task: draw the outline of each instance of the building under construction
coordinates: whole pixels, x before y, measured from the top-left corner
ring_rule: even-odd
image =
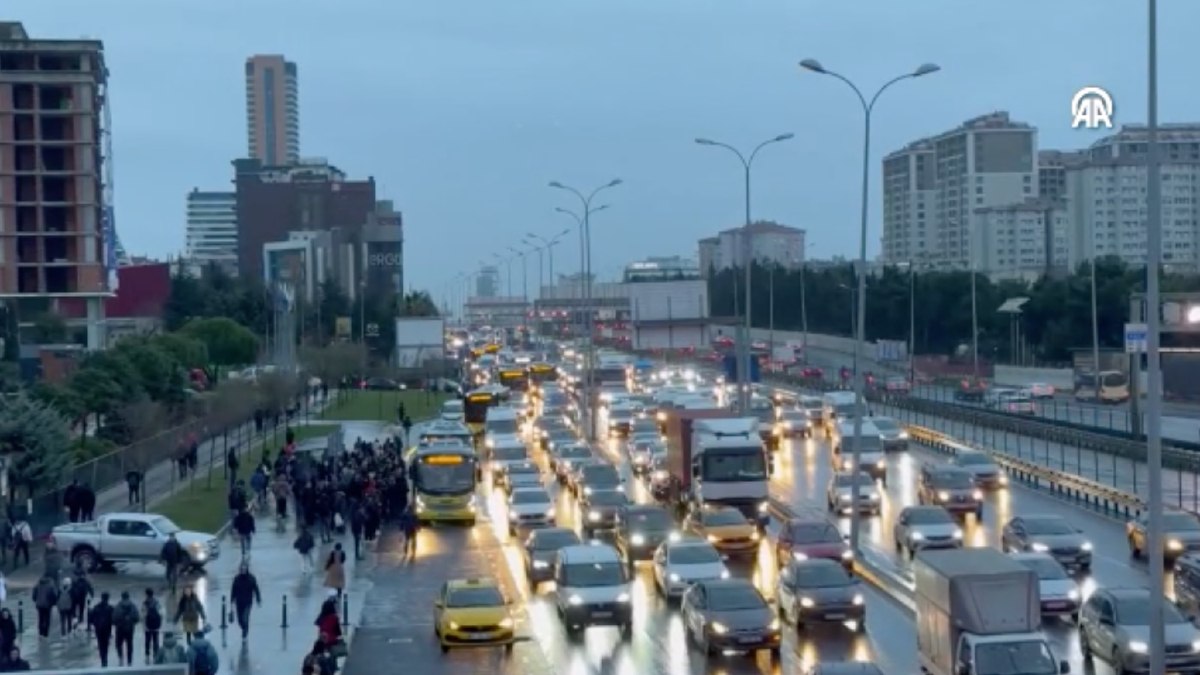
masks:
[[[20,22],[0,22],[0,300],[15,306],[23,322],[42,312],[57,312],[60,298],[78,298],[87,305],[86,317],[76,324],[78,339],[94,349],[104,346],[104,298],[112,293],[110,278],[115,278],[118,248],[111,208],[110,152],[106,86],[107,76],[102,43],[96,40],[31,39]]]

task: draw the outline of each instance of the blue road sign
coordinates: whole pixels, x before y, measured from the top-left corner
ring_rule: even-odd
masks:
[[[723,366],[725,377],[727,382],[736,382],[738,378],[739,366],[739,360],[736,354],[732,353],[724,355]],[[761,371],[759,358],[751,357],[750,362],[750,382],[757,383],[761,381]]]

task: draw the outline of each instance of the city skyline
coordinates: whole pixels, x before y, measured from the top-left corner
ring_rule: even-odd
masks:
[[[857,8],[791,6],[781,1],[734,10],[715,2],[620,3],[602,8],[539,7],[534,32],[522,24],[532,11],[479,5],[474,12],[453,13],[434,7],[383,8],[351,2],[335,16],[357,29],[354,36],[327,35],[320,43],[302,38],[306,29],[333,20],[319,3],[292,3],[287,32],[264,35],[257,28],[275,14],[268,8],[248,8],[243,28],[229,26],[221,12],[200,6],[155,7],[151,2],[101,10],[81,2],[43,3],[17,0],[10,11],[38,36],[90,35],[105,42],[113,101],[117,226],[128,251],[163,256],[183,250],[184,224],[178,200],[194,186],[218,190],[229,183],[228,161],[246,153],[244,83],[239,67],[252,54],[280,53],[304,68],[305,154],[327,156],[353,176],[373,175],[405,214],[413,285],[430,287],[517,242],[525,231],[552,232],[569,225],[552,210],[570,204],[544,186],[551,179],[583,187],[621,176],[625,184],[605,196],[613,207],[594,222],[594,270],[615,269],[627,258],[623,241],[642,238],[648,254],[692,254],[697,238],[740,224],[742,204],[740,173],[735,161],[693,146],[699,134],[741,147],[782,132],[796,133],[795,141],[764,154],[755,167],[754,217],[804,228],[825,257],[854,252],[861,120],[849,93],[795,65],[811,55],[869,89],[916,63],[935,61],[944,71],[891,91],[877,110],[871,165],[870,254],[879,253],[882,217],[880,161],[890,151],[993,110],[1004,110],[1037,128],[1039,147],[1069,150],[1090,146],[1103,133],[1070,129],[1069,101],[1075,90],[1090,83],[1106,87],[1115,97],[1117,126],[1143,121],[1142,44],[1115,39],[1145,19],[1134,6],[1097,14],[1081,1],[1038,7],[1038,21],[1003,8],[946,9],[936,3],[912,9],[872,3],[874,22],[862,26]],[[1170,64],[1187,62],[1183,27],[1200,16],[1200,7],[1164,7],[1162,119],[1186,123],[1199,98]],[[190,86],[167,97],[156,94],[152,64],[169,59],[188,75]],[[1054,35],[1113,35],[1113,45],[1084,60]],[[868,55],[849,48],[837,36],[852,30],[874,46]],[[1017,33],[1028,49],[988,58]],[[203,37],[215,30],[229,31],[219,45]],[[581,36],[572,28],[582,21],[596,28]],[[562,272],[570,273],[571,256],[563,256]],[[462,234],[446,247],[444,233]]]

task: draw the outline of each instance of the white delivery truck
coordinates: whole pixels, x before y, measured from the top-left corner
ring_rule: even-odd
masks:
[[[1041,608],[1038,576],[1034,571],[993,548],[968,548],[953,550],[926,550],[919,552],[914,563],[916,618],[919,660],[922,672],[931,675],[1056,675],[1070,672],[1066,661],[1057,661],[1040,629]]]

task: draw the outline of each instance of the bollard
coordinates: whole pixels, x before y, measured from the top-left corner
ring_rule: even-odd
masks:
[[[342,598],[343,625],[347,627],[351,625],[349,613],[348,598],[348,594],[343,593]]]
[[[221,617],[220,628],[223,630],[227,629],[228,625],[227,596],[222,594],[221,601]]]
[[[25,629],[24,616],[24,605],[23,600],[19,600],[18,603],[17,619],[18,629],[18,635],[23,634]]]
[[[286,629],[288,628],[288,610],[287,597],[285,594],[282,599],[282,615],[281,628]]]

